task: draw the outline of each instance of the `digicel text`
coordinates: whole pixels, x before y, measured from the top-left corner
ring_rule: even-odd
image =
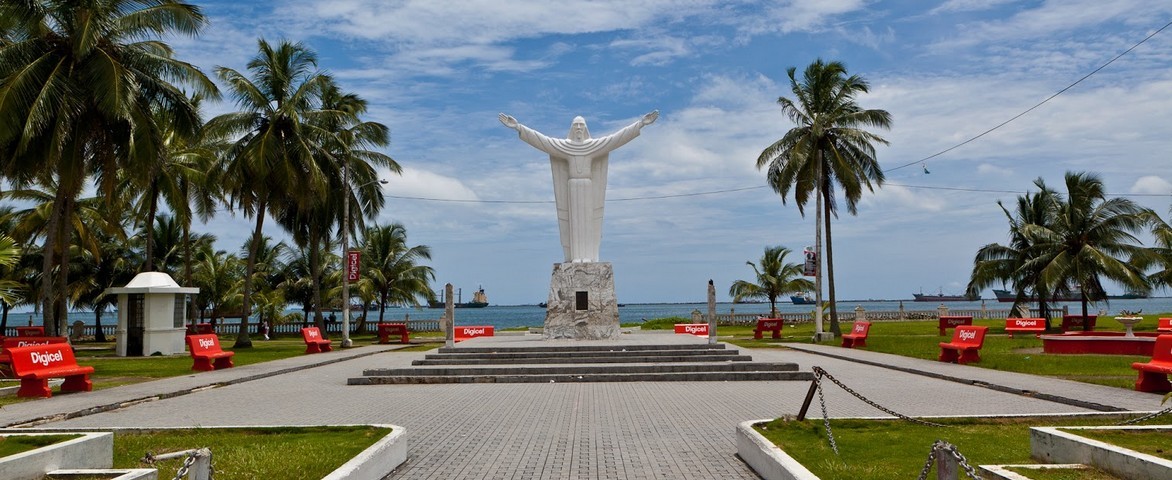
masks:
[[[64,362],[62,351],[52,352],[53,353],[45,352],[43,353],[39,352],[31,352],[31,359],[33,364],[40,364],[46,367],[55,362]]]

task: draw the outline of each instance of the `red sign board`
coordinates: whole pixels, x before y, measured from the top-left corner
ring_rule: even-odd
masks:
[[[701,324],[674,324],[674,330],[676,334],[689,334],[699,336],[708,336],[709,330],[708,331],[709,325],[705,323]]]
[[[360,277],[360,251],[349,251],[347,254],[347,281],[357,281]]]
[[[476,337],[487,336],[494,336],[494,326],[458,326],[454,328],[454,341],[461,341]]]

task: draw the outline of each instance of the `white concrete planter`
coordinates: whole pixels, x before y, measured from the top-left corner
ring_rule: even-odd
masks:
[[[56,479],[65,480],[72,478],[78,478],[91,479],[97,476],[104,476],[110,480],[158,480],[157,469],[71,469],[69,470],[57,470],[48,473]]]
[[[187,429],[183,427],[163,427],[158,428],[113,428],[106,432],[88,433],[94,429],[39,429],[17,432],[13,430],[0,431],[1,435],[28,434],[73,434],[102,436],[107,443],[104,452],[84,453],[71,453],[67,455],[71,462],[67,463],[56,461],[41,462],[29,460],[28,454],[53,447],[69,444],[80,439],[60,443],[0,460],[0,480],[41,479],[46,472],[67,469],[104,469],[112,473],[113,435],[119,432],[141,432],[179,430]],[[345,427],[364,426],[390,429],[389,433],[353,458],[323,478],[330,480],[379,480],[390,474],[393,470],[406,461],[408,447],[403,437],[405,431],[404,427],[388,424],[367,425],[328,425]],[[35,475],[25,476],[15,476],[4,469],[10,458],[21,458],[20,466],[35,469]],[[290,427],[295,428],[313,428],[306,425],[251,425],[247,426],[228,426],[198,427],[202,429],[253,429]],[[151,479],[156,477],[118,476],[117,480]],[[213,450],[213,467],[215,455]]]
[[[766,480],[818,480],[819,478],[767,439],[755,431],[754,425],[771,421],[771,419],[745,421],[738,425],[736,431],[737,454],[759,475]]]
[[[113,435],[108,432],[56,432],[55,434],[76,434],[80,437],[5,457],[0,459],[0,478],[12,480],[41,480],[46,473],[54,470],[82,468],[108,468],[112,466],[113,450]],[[19,433],[11,431],[0,432],[4,436],[45,436],[49,433]]]
[[[1069,432],[1071,430],[1148,430],[1172,433],[1172,426],[1158,426],[1077,427],[1034,427],[1030,429],[1031,454],[1035,459],[1049,463],[1077,463],[1090,465],[1122,478],[1172,478],[1172,461],[1080,436]]]

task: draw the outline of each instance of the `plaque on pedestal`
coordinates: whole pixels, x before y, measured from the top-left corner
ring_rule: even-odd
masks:
[[[554,263],[543,334],[544,339],[559,339],[563,338],[585,340],[611,339],[620,336],[618,306],[615,295],[612,264],[606,262]]]

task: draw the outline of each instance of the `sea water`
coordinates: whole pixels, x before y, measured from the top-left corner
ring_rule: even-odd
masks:
[[[545,308],[535,305],[497,306],[492,305],[482,308],[463,308],[455,310],[456,325],[491,325],[498,329],[522,327],[539,327],[544,324]],[[846,300],[837,302],[839,319],[853,319],[856,307],[861,307],[867,311],[897,311],[902,307],[907,311],[935,311],[941,304],[952,310],[977,310],[983,308],[990,310],[1006,310],[1011,304],[988,299],[983,301],[946,302],[914,302],[910,300]],[[627,304],[619,308],[620,322],[625,324],[640,323],[646,320],[667,317],[681,317],[690,319],[695,310],[705,315],[708,308],[706,303],[650,303],[646,304]],[[1117,315],[1121,310],[1140,311],[1146,314],[1172,313],[1172,297],[1157,297],[1144,299],[1120,299],[1088,305],[1089,314],[1098,314],[1101,309],[1109,316]],[[386,321],[419,320],[438,320],[443,314],[443,309],[395,307],[386,309],[383,315]],[[770,308],[769,303],[745,303],[737,304],[722,302],[716,304],[717,313],[725,314],[730,312],[754,314],[767,314]],[[41,316],[35,312],[9,312],[8,326],[41,325]],[[787,301],[776,304],[780,313],[812,313],[814,308],[809,305],[794,305]],[[78,311],[69,313],[69,322],[80,321],[87,325],[94,325],[94,313],[90,311]],[[1055,308],[1067,307],[1072,315],[1081,313],[1081,305],[1076,302],[1059,302]],[[102,315],[102,325],[116,325],[118,312],[109,311]],[[368,321],[378,321],[379,311],[368,311]],[[289,309],[289,313],[301,313],[300,309]],[[356,319],[360,312],[351,312]],[[341,313],[335,310],[335,316],[340,317]]]

